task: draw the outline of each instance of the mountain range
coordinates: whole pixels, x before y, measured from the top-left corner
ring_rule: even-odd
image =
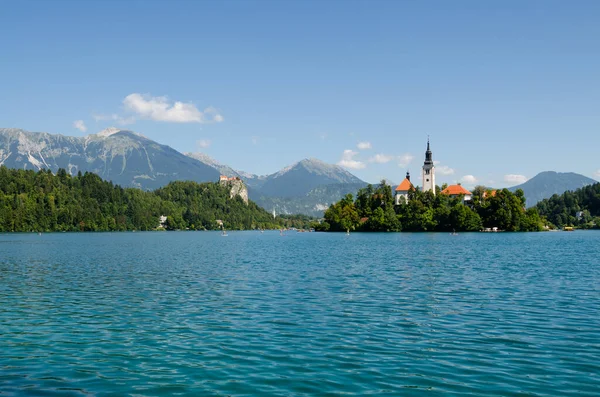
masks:
[[[89,171],[122,186],[153,190],[163,186],[174,180],[189,180],[198,182],[217,181],[220,175],[240,178],[247,184],[250,198],[268,211],[287,214],[300,213],[321,217],[326,208],[348,193],[353,193],[368,184],[337,165],[329,164],[317,159],[304,159],[270,175],[257,175],[234,169],[215,160],[203,153],[181,153],[170,147],[151,140],[136,132],[111,128],[83,137],[75,137],[9,128],[0,128],[0,164],[10,168],[31,169],[35,170],[46,168],[55,172],[62,167],[72,174]],[[578,173],[543,172],[521,185],[509,189],[523,189],[529,207],[545,198],[597,182]]]
[[[237,176],[248,185],[249,197],[269,211],[288,214],[299,213],[320,216],[327,207],[347,193],[354,192],[366,183],[339,166],[326,163],[317,159],[304,159],[273,174],[260,176],[233,169],[201,153],[181,153],[168,146],[160,144],[133,131],[111,128],[83,137],[75,137],[16,129],[0,128],[0,164],[12,168],[39,170],[44,167],[55,172],[62,167],[72,174],[89,171],[120,185],[152,190],[165,185],[172,180],[189,180],[198,182],[217,181],[220,175]]]
[[[518,189],[522,189],[526,199],[526,205],[529,207],[535,206],[538,202],[555,194],[561,194],[569,190],[573,191],[579,188],[596,183],[597,181],[580,174],[569,172],[562,173],[551,171],[546,171],[538,174],[524,183],[513,187],[509,188],[513,192]]]
[[[220,173],[211,166],[184,155],[168,146],[160,144],[134,132],[112,128],[83,137],[72,137],[45,133],[31,132],[18,129],[0,129],[0,164],[10,168],[33,169],[47,168],[55,172],[61,167],[71,174],[88,171],[96,174],[119,185],[136,187],[148,190],[152,190],[168,184],[171,180],[217,181]]]

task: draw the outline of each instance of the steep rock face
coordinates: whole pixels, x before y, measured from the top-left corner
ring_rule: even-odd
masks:
[[[18,129],[0,129],[0,164],[11,168],[32,169],[36,170],[43,168],[56,172],[60,167],[72,174],[79,172],[93,172],[122,186],[131,186],[149,190],[163,186],[174,180],[190,180],[199,182],[216,181],[219,177],[218,171],[203,163],[186,156],[167,146],[160,144],[132,131],[122,130],[112,128],[84,137],[70,137],[45,133],[30,132]]]
[[[576,189],[598,182],[581,174],[569,172],[562,173],[551,171],[546,171],[538,174],[523,184],[509,188],[509,190],[514,192],[518,189],[522,189],[524,193],[527,207],[535,206],[538,202],[546,198],[550,198],[554,194],[561,194],[567,191]]]
[[[226,186],[230,188],[230,198],[234,198],[235,196],[239,196],[247,205],[249,200],[248,197],[248,190],[243,181],[237,177],[233,177],[225,180],[221,178],[220,183],[221,185]]]

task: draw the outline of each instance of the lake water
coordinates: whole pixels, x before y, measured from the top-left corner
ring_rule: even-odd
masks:
[[[600,396],[600,232],[507,234],[350,234],[243,232],[230,231],[227,238],[213,232],[58,234],[0,234],[0,395],[130,395],[134,396],[211,395],[363,395]]]

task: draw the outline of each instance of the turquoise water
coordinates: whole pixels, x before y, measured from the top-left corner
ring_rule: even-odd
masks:
[[[0,234],[0,395],[129,395],[134,396],[209,395],[364,395],[599,396],[600,388],[600,232],[509,234],[343,234],[255,232],[231,232],[227,238],[212,232],[61,234]]]

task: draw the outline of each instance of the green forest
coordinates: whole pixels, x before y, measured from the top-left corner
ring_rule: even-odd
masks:
[[[540,201],[536,206],[539,213],[547,218],[547,220],[558,227],[573,226],[580,228],[600,228],[600,183],[596,183],[573,191],[568,191],[560,195],[555,194],[551,198]]]
[[[124,188],[102,179],[94,173],[88,173],[71,176],[62,168],[54,175],[50,170],[16,170],[1,166],[0,171],[0,232],[100,231],[155,230],[159,227],[159,216],[166,216],[165,230],[212,230],[220,228],[216,220],[222,220],[225,228],[233,230],[252,229],[275,229],[287,227],[306,228],[313,219],[302,216],[274,217],[251,201],[246,205],[240,197],[230,198],[230,189],[217,183],[173,182],[153,192],[132,188]]]
[[[495,227],[504,231],[542,231],[548,222],[539,215],[537,208],[525,209],[525,199],[522,189],[512,193],[506,189],[498,190],[494,193],[480,186],[473,190],[473,198],[470,203],[462,204],[462,197],[452,198],[439,192],[447,186],[436,187],[437,194],[411,189],[408,202],[395,205],[391,187],[383,181],[376,187],[371,185],[359,190],[355,198],[350,194],[330,207],[325,213],[325,220],[320,226],[319,230],[342,231],[350,230],[363,231],[476,231]]]

